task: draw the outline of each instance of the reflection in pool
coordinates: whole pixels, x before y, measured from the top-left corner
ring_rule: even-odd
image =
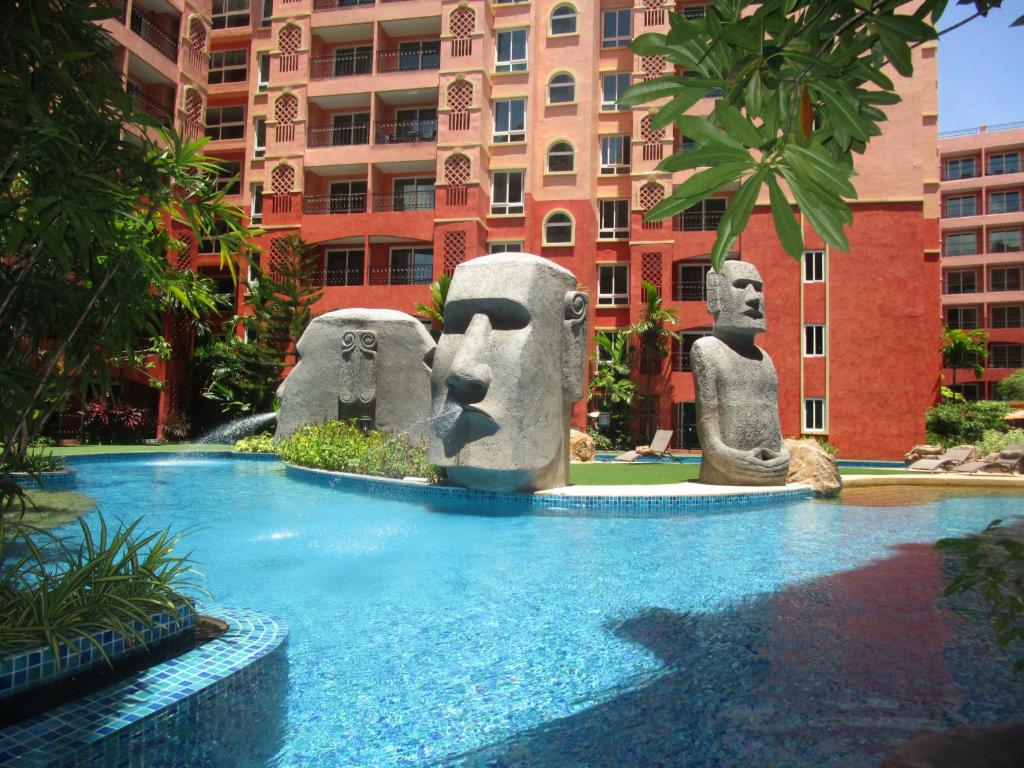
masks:
[[[139,745],[143,765],[334,766],[516,765],[529,766],[715,765],[866,766],[923,731],[1015,716],[1024,706],[1024,678],[1009,674],[1010,654],[996,651],[987,626],[963,624],[940,600],[944,564],[930,543],[953,533],[976,530],[1017,510],[1020,496],[922,498],[907,506],[813,502],[657,518],[562,517],[550,515],[441,514],[416,504],[375,499],[289,480],[274,463],[209,458],[189,461],[137,458],[83,463],[79,482],[110,518],[146,515],[149,526],[193,527],[187,539],[218,603],[279,615],[290,628],[285,702],[228,691],[197,715],[229,724],[242,708],[260,716],[273,740],[189,741],[189,717],[179,717],[180,750],[168,761]]]

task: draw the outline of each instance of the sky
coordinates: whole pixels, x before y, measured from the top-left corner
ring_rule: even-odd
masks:
[[[939,38],[939,132],[1011,122],[1024,121],[1024,27],[1009,28],[1010,23],[1024,12],[1024,0],[1004,0],[1003,8],[990,10],[988,17],[981,17]],[[975,12],[975,6],[956,6],[956,0],[950,0],[950,4],[938,25],[940,31]]]

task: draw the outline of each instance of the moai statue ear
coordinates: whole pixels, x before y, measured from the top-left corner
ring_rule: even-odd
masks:
[[[585,365],[586,341],[586,325],[589,301],[587,292],[570,291],[565,294],[562,339],[562,384],[564,393],[573,401],[582,399]]]
[[[713,269],[708,271],[706,278],[706,290],[708,311],[713,317],[717,317],[720,310],[720,306],[718,294],[718,275]]]

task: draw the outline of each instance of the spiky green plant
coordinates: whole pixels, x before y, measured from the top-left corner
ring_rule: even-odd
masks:
[[[76,637],[84,637],[109,664],[110,659],[92,634],[109,630],[124,636],[128,641],[145,646],[142,631],[153,626],[153,613],[174,613],[188,601],[182,591],[203,592],[198,583],[201,577],[190,556],[173,554],[180,541],[180,534],[172,534],[170,529],[139,534],[141,519],[110,530],[101,515],[96,532],[80,517],[81,540],[77,543],[28,525],[0,521],[0,624],[0,649],[28,645],[47,645],[60,664],[59,645],[72,646]],[[4,549],[24,549],[24,554],[7,562]]]

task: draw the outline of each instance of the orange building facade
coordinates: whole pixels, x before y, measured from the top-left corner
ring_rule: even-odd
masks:
[[[658,426],[675,429],[676,448],[697,448],[689,345],[711,329],[703,294],[708,257],[729,190],[668,222],[646,223],[643,215],[688,175],[657,172],[660,159],[689,145],[685,135],[650,127],[651,108],[626,109],[616,98],[631,83],[669,71],[662,58],[634,56],[627,44],[639,33],[668,30],[667,10],[702,14],[700,3],[534,0],[205,0],[152,0],[153,6],[178,8],[179,78],[173,111],[185,129],[212,137],[207,149],[241,175],[233,199],[263,228],[261,268],[273,270],[280,238],[296,232],[320,254],[324,290],[316,313],[349,306],[386,307],[412,312],[415,301],[429,302],[428,284],[474,255],[521,248],[570,268],[591,296],[590,329],[613,332],[637,320],[643,307],[641,280],[649,280],[678,314],[683,337],[652,379]],[[765,278],[769,329],[761,340],[778,367],[783,434],[811,434],[835,443],[845,457],[894,458],[924,437],[923,413],[936,397],[940,364],[939,249],[935,46],[917,49],[915,78],[899,82],[904,103],[890,109],[885,133],[860,160],[849,253],[831,252],[805,224],[807,255],[800,265],[783,254],[765,198],[735,247]],[[159,399],[160,420],[188,399],[187,357],[182,357]],[[211,244],[193,242],[181,264],[221,278]],[[205,45],[207,69],[191,71],[188,53]],[[586,405],[574,409],[575,427],[587,425]],[[193,28],[193,18],[206,25],[206,38]]]
[[[956,388],[969,399],[994,398],[994,386],[1003,378],[1024,366],[1024,251],[1021,240],[1024,235],[1024,167],[1024,122],[954,131],[940,136],[942,215],[942,301],[945,323],[950,328],[987,330],[989,337],[987,362],[983,376],[978,380],[971,371],[958,370]],[[946,382],[953,382],[953,370],[944,371]]]

